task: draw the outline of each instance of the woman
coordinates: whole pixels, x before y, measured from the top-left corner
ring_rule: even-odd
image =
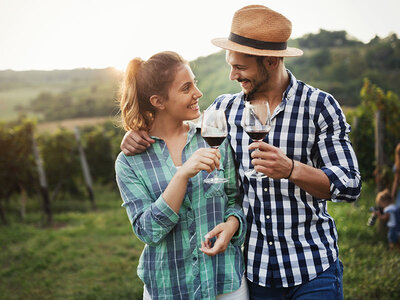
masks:
[[[183,120],[193,120],[200,116],[198,102],[202,94],[196,86],[195,78],[188,64],[175,52],[161,52],[144,61],[137,58],[130,62],[126,71],[120,103],[123,122],[125,130],[148,130],[155,142],[143,153],[129,157],[120,152],[116,162],[117,181],[126,210],[135,234],[146,244],[139,261],[138,274],[144,284],[144,299],[222,299],[226,297],[233,299],[247,299],[247,284],[243,278],[244,268],[240,246],[243,242],[246,230],[244,215],[238,203],[235,168],[230,147],[226,140],[217,151],[208,147],[193,123],[187,123]],[[215,168],[221,169],[219,177],[223,175],[230,180],[225,184],[204,184],[203,179]]]
[[[395,152],[395,156],[394,154],[395,163],[393,168],[394,174],[394,179],[393,181],[391,194],[397,207],[400,207],[400,191],[398,191],[399,186],[400,182],[400,143],[396,145]]]

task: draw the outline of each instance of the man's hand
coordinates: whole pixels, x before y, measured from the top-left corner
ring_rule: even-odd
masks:
[[[205,236],[205,241],[201,242],[202,246],[199,250],[209,256],[214,256],[220,253],[223,253],[227,248],[232,238],[239,227],[239,222],[237,218],[231,215],[226,222],[219,224],[208,233]],[[213,246],[211,247],[210,239],[214,238],[216,236],[217,238]]]
[[[255,142],[249,145],[249,150],[256,149],[251,155],[252,159],[251,163],[252,163],[256,171],[263,173],[269,177],[276,179],[286,178],[290,173],[292,167],[292,163],[291,159],[286,156],[281,149],[268,144],[264,142]]]
[[[255,142],[249,145],[249,150],[259,148],[251,154],[252,159],[251,163],[254,165],[255,170],[263,173],[269,177],[275,179],[287,178],[290,174],[289,180],[308,193],[317,198],[324,199],[331,199],[330,186],[330,181],[327,175],[321,170],[310,165],[304,164],[299,161],[293,161],[285,155],[282,150],[264,142]]]
[[[129,156],[144,152],[151,144],[155,142],[149,135],[147,131],[135,131],[129,130],[131,131],[126,132],[121,143],[120,148],[125,155]]]

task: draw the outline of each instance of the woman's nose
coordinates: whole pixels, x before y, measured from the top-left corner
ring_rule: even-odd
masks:
[[[202,97],[203,95],[203,94],[199,89],[197,86],[196,89],[197,90],[195,94],[195,98],[197,99]]]

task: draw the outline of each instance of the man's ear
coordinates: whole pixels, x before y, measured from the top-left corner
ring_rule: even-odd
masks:
[[[277,68],[279,64],[280,59],[278,57],[268,56],[264,58],[264,65],[269,68]]]
[[[163,98],[158,95],[152,95],[149,100],[152,105],[153,106],[157,109],[162,110],[165,108],[164,103],[164,102]]]

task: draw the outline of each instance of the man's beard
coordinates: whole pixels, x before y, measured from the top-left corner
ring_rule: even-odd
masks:
[[[251,99],[252,96],[258,92],[262,86],[268,82],[270,78],[269,74],[267,70],[263,64],[259,63],[258,66],[258,74],[260,78],[259,80],[255,79],[254,80],[250,80],[246,78],[240,78],[236,81],[241,82],[246,80],[252,83],[253,88],[245,95],[245,99]]]

